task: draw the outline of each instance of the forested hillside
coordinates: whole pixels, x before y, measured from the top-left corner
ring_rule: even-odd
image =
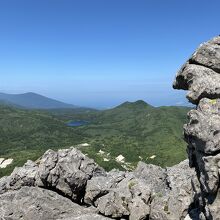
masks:
[[[0,157],[14,159],[13,163],[4,169],[0,169],[0,175],[8,174],[16,166],[20,166],[28,159],[37,159],[45,150],[50,148],[54,149],[75,146],[87,142],[87,146],[79,146],[82,151],[92,157],[102,166],[109,170],[115,167],[122,169],[132,169],[139,160],[163,166],[169,166],[179,162],[186,157],[185,144],[182,138],[182,127],[186,119],[186,114],[190,108],[182,107],[163,107],[155,108],[142,101],[138,101],[133,103],[127,102],[113,109],[102,111],[80,111],[72,109],[43,111],[31,110],[25,110],[0,104]],[[90,124],[77,127],[69,127],[65,124],[71,120],[87,120]],[[121,154],[124,158],[123,162],[117,161],[115,158]]]

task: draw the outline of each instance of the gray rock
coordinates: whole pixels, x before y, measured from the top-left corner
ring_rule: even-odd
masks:
[[[187,97],[190,102],[197,105],[200,99],[205,97],[212,98],[216,98],[220,97],[220,89],[218,85],[219,85],[220,81],[220,74],[206,67],[194,64],[190,64],[187,62],[178,73],[176,79],[176,80],[173,85],[175,89],[180,89],[189,90],[188,94],[187,92]]]
[[[47,151],[39,161],[39,168],[36,177],[36,185],[47,188],[48,187],[52,188],[54,191],[58,191],[62,193],[66,196],[70,198],[74,201],[79,201],[83,198],[86,184],[89,179],[93,176],[98,175],[104,175],[104,170],[97,165],[93,160],[87,157],[79,151],[74,148],[70,149],[60,150],[57,153],[51,150]]]
[[[198,198],[200,205],[200,209],[206,210],[204,212],[207,219],[211,219],[213,216],[215,220],[219,215],[218,208],[217,208],[220,204],[220,200],[215,198],[218,197],[219,189],[219,179],[220,157],[219,151],[220,149],[219,145],[220,141],[220,99],[212,100],[204,98],[200,100],[197,109],[189,112],[189,120],[188,124],[184,126],[185,139],[188,144],[188,152],[191,166],[196,168],[201,189],[201,193],[199,196],[202,198]]]
[[[208,42],[201,45],[187,62],[183,66],[177,74],[173,86],[176,90],[177,89],[189,90],[187,97],[192,104],[198,104],[201,99],[206,97],[211,99],[220,98],[220,90],[219,86],[220,80],[220,47],[219,40],[220,42],[220,37],[216,37]]]
[[[105,195],[109,192],[111,188],[116,188],[117,184],[125,178],[125,172],[112,170],[112,171],[107,174],[107,176],[99,176],[91,178],[87,183],[85,196],[84,198],[84,202],[90,205],[94,205],[97,199]]]
[[[28,160],[24,165],[23,167],[16,167],[10,176],[6,177],[4,177],[1,179],[0,180],[0,194],[5,192],[9,190],[15,190],[19,189],[23,186],[34,186],[35,184],[35,177],[37,173],[38,167],[36,163],[32,161]]]
[[[210,155],[214,154],[220,150],[220,144],[219,146],[220,140],[220,108],[219,110],[220,104],[220,100],[218,99],[214,100],[210,100],[210,99],[205,98],[200,101],[200,102],[196,110],[191,110],[188,114],[189,120],[188,124],[184,126],[184,132],[186,141],[193,147],[192,151],[193,150],[199,151],[208,155]]]
[[[97,207],[98,211],[104,215],[109,216],[113,218],[119,218],[123,217],[130,216],[129,219],[133,219],[137,220],[146,218],[149,213],[149,206],[147,203],[150,197],[150,190],[146,184],[141,184],[141,181],[135,178],[135,176],[131,173],[116,171],[111,171],[104,177],[93,177],[87,184],[85,197],[84,201]]]
[[[193,63],[201,65],[220,73],[220,36],[218,36],[207,42],[200,45],[200,46],[192,56],[190,59],[190,63]]]
[[[190,207],[194,201],[195,194],[193,189],[193,185],[191,183],[192,179],[196,180],[195,181],[195,186],[197,190],[199,188],[199,184],[196,178],[196,173],[194,169],[190,169],[188,165],[188,159],[172,167],[166,169],[166,177],[165,184],[166,182],[166,187],[162,192],[154,193],[151,205],[150,220],[157,220],[162,219],[166,220],[173,219],[184,219],[190,210]]]
[[[187,214],[187,210],[193,200],[193,191],[191,186],[191,180],[195,173],[193,169],[189,168],[187,160],[171,168],[163,169],[157,166],[146,164],[140,162],[134,172],[126,172],[114,170],[107,173],[90,159],[75,149],[67,149],[56,152],[49,149],[37,162],[28,161],[22,168],[16,168],[10,176],[0,179],[0,198],[2,202],[0,206],[4,208],[4,216],[12,215],[12,219],[16,219],[22,212],[23,219],[27,219],[35,215],[42,219],[51,219],[65,219],[104,219],[104,217],[92,213],[96,212],[108,217],[120,219],[141,220],[149,218],[153,220],[160,219],[183,219]],[[80,213],[79,217],[76,212],[70,212],[68,207],[72,204],[77,207],[76,210],[80,207],[72,202],[77,202],[78,204],[90,206],[90,208],[81,207]],[[64,206],[57,207],[58,199]],[[27,206],[29,201],[30,208],[26,209],[23,207]],[[51,196],[57,199],[52,201]],[[39,209],[39,201],[42,201]],[[16,208],[19,202],[21,206]],[[10,202],[15,205],[9,206]],[[62,213],[63,209],[68,211]],[[16,210],[11,214],[12,210]],[[40,187],[45,189],[37,188]]]
[[[197,179],[199,183],[199,187],[197,187],[198,184],[193,179],[193,190],[195,194],[194,199],[194,208],[189,214],[196,216],[194,219],[205,219],[212,220],[220,219],[220,202],[219,187],[220,151],[220,70],[220,36],[218,36],[200,46],[192,56],[181,69],[177,75],[174,84],[174,88],[179,89],[190,90],[186,97],[193,103],[197,104],[197,108],[190,111],[188,115],[189,121],[184,127],[184,133],[185,139],[188,144],[188,153],[190,165],[191,167],[195,167],[197,174]]]
[[[196,177],[195,169],[190,169],[188,160],[187,160],[171,168],[163,169],[154,165],[145,164],[141,161],[134,172],[123,172],[113,171],[108,173],[107,176],[97,177],[92,177],[87,183],[85,198],[85,202],[98,208],[98,211],[104,215],[113,217],[114,218],[120,218],[129,216],[129,220],[139,220],[149,218],[153,220],[160,219],[183,219],[187,214],[194,197],[193,189],[191,183],[192,178]],[[198,181],[196,186],[198,187]]]
[[[97,165],[93,160],[87,157],[75,148],[60,150],[57,152],[49,150],[36,162],[29,161],[22,167],[16,168],[10,176],[1,180],[0,181],[0,194],[8,190],[13,190],[21,188],[23,186],[38,186],[56,191],[70,198],[74,201],[80,202],[83,198],[87,180],[89,180],[92,176],[105,175],[104,170]]]
[[[70,200],[54,192],[36,187],[23,187],[16,191],[11,191],[0,195],[0,219],[6,219],[15,220],[19,219],[24,220],[52,220],[56,219],[83,220],[89,219],[90,220],[102,220],[109,219],[95,213],[95,210],[90,208],[85,208],[74,203]]]
[[[145,183],[154,193],[161,192],[166,188],[166,176],[165,169],[162,168],[158,166],[150,164],[146,164],[142,162],[139,162],[137,167],[134,171],[135,178],[142,179]]]

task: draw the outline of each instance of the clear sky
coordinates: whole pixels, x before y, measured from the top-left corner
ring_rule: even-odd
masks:
[[[127,100],[131,101],[142,99],[154,105],[173,105],[185,101],[184,94],[180,92],[172,90],[172,82],[176,72],[200,43],[220,34],[220,0],[214,0],[0,0],[0,91],[10,93],[34,92],[77,105],[95,107],[111,107]]]

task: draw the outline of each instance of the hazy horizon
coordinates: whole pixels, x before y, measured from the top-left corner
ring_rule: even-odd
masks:
[[[182,61],[187,59],[199,44],[217,35],[215,22],[219,19],[218,7],[220,3],[216,0],[211,4],[207,1],[202,2],[198,0],[192,1],[188,0],[184,1],[142,0],[138,1],[128,0],[92,0],[71,1],[67,0],[62,1],[56,0],[24,0],[18,1],[14,0],[0,1],[0,72],[1,76],[0,91],[7,93],[18,93],[33,92],[71,104],[96,108],[107,108],[115,106],[125,101],[143,100],[155,106],[168,105],[176,105],[180,103],[187,103],[183,92],[175,91],[171,88],[175,72],[182,66]],[[207,14],[207,6],[211,12]]]
[[[66,100],[60,100],[55,97],[49,97],[45,95],[38,93],[34,93],[34,94],[38,95],[51,99],[58,101],[60,101],[66,104],[70,104],[79,107],[86,107],[103,110],[106,109],[108,109],[116,107],[126,102],[130,102],[133,103],[139,101],[143,101],[155,107],[166,106],[184,106],[188,107],[193,105],[186,100],[187,101],[185,101],[172,104],[173,103],[169,104],[155,105],[154,104],[147,101],[148,100],[140,99],[127,100],[123,100],[120,102],[115,102],[114,104],[107,106],[109,105],[103,105],[106,103],[101,103],[101,105],[99,106],[95,105],[95,102],[91,103],[93,104],[89,106],[85,106],[77,105],[77,103],[69,103],[64,101]],[[33,93],[33,92],[17,93],[10,93],[0,92],[0,94],[13,95],[24,95],[29,93]]]

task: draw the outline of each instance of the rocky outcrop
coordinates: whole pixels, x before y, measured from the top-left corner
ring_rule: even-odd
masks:
[[[220,98],[220,89],[219,85],[220,81],[219,75],[220,71],[220,37],[216,37],[211,40],[207,42],[200,45],[200,46],[187,62],[183,66],[177,74],[176,78],[173,85],[175,89],[189,90],[187,97],[192,104],[198,104],[201,99],[206,97],[211,99]]]
[[[191,183],[191,179],[196,176],[194,170],[190,169],[188,165],[188,161],[187,160],[171,168],[163,169],[154,165],[148,165],[141,162],[138,165],[136,171],[128,173],[115,171],[110,171],[106,177],[95,177],[88,181],[86,190],[85,199],[87,203],[95,206],[102,214],[113,217],[118,217],[129,216],[129,219],[133,220],[150,218],[155,220],[164,219],[184,219],[188,212],[190,204],[192,204],[194,195]]]
[[[22,167],[15,169],[10,176],[0,179],[0,218],[21,219],[104,219],[109,218],[116,219],[144,220],[149,219],[153,220],[184,219],[187,214],[195,196],[191,183],[191,179],[196,176],[194,170],[189,168],[187,160],[173,167],[163,169],[157,166],[139,162],[137,168],[132,172],[126,172],[115,170],[106,172],[93,161],[74,148],[61,150],[57,152],[49,150],[36,162],[29,161]]]
[[[0,219],[20,219],[43,220],[52,220],[56,219],[75,220],[106,220],[109,219],[97,214],[95,209],[91,208],[86,208],[81,206],[74,203],[70,200],[52,191],[35,187],[23,187],[16,191],[9,191],[1,195],[0,196]]]
[[[104,170],[100,167],[91,159],[82,154],[81,152],[74,148],[69,149],[59,150],[58,151],[48,150],[37,162],[29,161],[22,167],[17,168],[13,171],[11,175],[0,180],[0,193],[10,190],[15,190],[19,189],[23,186],[36,186],[49,189],[59,193],[69,198],[75,202],[80,203],[83,198],[85,189],[87,182],[92,176],[101,175],[106,175]]]
[[[99,212],[106,216],[110,216],[113,218],[121,218],[127,216],[131,216],[128,218],[133,220],[138,219],[145,219],[149,216],[150,212],[149,202],[151,197],[151,192],[147,185],[144,184],[140,179],[136,179],[133,173],[129,173],[114,171],[110,171],[106,177],[95,177],[88,181],[86,189],[85,200],[86,203],[95,206]]]
[[[218,36],[200,46],[192,56],[184,65],[177,74],[174,84],[174,88],[179,89],[189,90],[187,96],[190,102],[197,104],[196,109],[191,110],[188,115],[190,121],[184,127],[184,133],[185,139],[188,144],[188,151],[190,166],[196,168],[197,177],[200,184],[200,189],[195,191],[194,205],[198,212],[198,218],[201,219],[215,220],[220,219],[220,181],[219,177],[220,163],[220,36]]]

